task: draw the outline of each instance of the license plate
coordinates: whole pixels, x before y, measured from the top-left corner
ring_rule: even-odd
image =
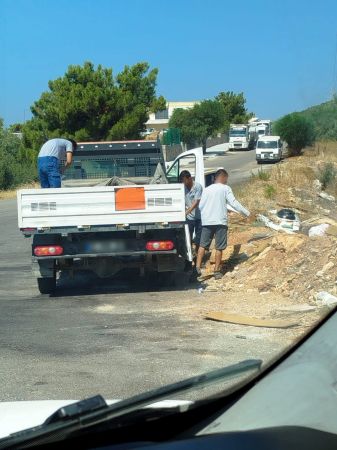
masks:
[[[120,241],[116,240],[117,241],[94,241],[86,242],[84,246],[84,248],[85,252],[92,253],[107,253],[122,252],[126,250],[126,246],[124,241]]]

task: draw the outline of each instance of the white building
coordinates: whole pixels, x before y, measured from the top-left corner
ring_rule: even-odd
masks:
[[[174,110],[179,108],[183,109],[187,109],[191,108],[200,101],[169,101],[166,106],[167,106],[165,110],[154,113],[149,113],[149,119],[146,123],[146,127],[149,129],[152,128],[157,131],[160,131],[168,127],[168,122],[172,115]]]

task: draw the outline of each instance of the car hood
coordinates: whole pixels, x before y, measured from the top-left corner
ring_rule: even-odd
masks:
[[[47,400],[43,401],[27,401],[5,402],[0,402],[0,415],[1,419],[0,424],[0,438],[4,438],[11,434],[22,430],[40,425],[58,409],[72,403],[76,402],[78,400]],[[149,405],[149,408],[171,408],[179,406],[187,406],[194,402],[179,400],[165,400]],[[114,400],[106,400],[108,405],[118,402],[120,400],[116,399]]]

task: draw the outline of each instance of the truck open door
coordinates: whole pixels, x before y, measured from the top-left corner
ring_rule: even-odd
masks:
[[[205,185],[205,178],[204,163],[202,149],[198,149],[190,150],[183,153],[178,156],[169,167],[167,170],[166,176],[170,184],[171,183],[178,183],[180,182],[179,178],[180,174],[183,170],[188,170],[191,174],[195,181],[201,184],[204,189]]]
[[[180,183],[180,173],[184,170],[188,170],[191,174],[195,181],[201,184],[204,189],[205,185],[205,176],[203,154],[202,149],[196,149],[187,151],[179,155],[173,162],[167,170],[166,175],[167,180],[171,183]],[[187,258],[191,262],[193,260],[191,243],[191,239],[188,226],[186,223],[185,228],[185,239]]]

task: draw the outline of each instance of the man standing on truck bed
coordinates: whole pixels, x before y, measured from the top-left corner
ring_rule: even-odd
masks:
[[[197,252],[200,244],[201,228],[201,219],[199,207],[199,203],[202,195],[202,187],[199,183],[194,181],[189,171],[183,170],[180,174],[180,181],[184,184],[185,188],[185,193],[186,221],[188,225],[191,239],[192,241],[193,233],[195,233],[194,243],[196,247]],[[185,269],[191,268],[191,262],[189,265],[187,261]]]
[[[61,170],[60,166],[61,160],[65,160],[65,168],[69,167],[72,162],[73,151],[75,151],[77,146],[76,142],[71,139],[54,138],[44,143],[41,148],[38,157],[38,170],[41,188],[61,188]]]
[[[216,248],[214,275],[215,279],[219,279],[223,276],[220,271],[222,252],[227,247],[228,216],[227,203],[238,212],[248,217],[251,213],[239,203],[235,198],[231,188],[227,185],[228,177],[227,171],[219,168],[215,174],[215,182],[204,190],[199,205],[201,213],[202,230],[196,265],[196,275],[201,276],[201,266],[202,260],[205,254],[205,249],[209,248],[213,237],[215,237],[215,250]]]

